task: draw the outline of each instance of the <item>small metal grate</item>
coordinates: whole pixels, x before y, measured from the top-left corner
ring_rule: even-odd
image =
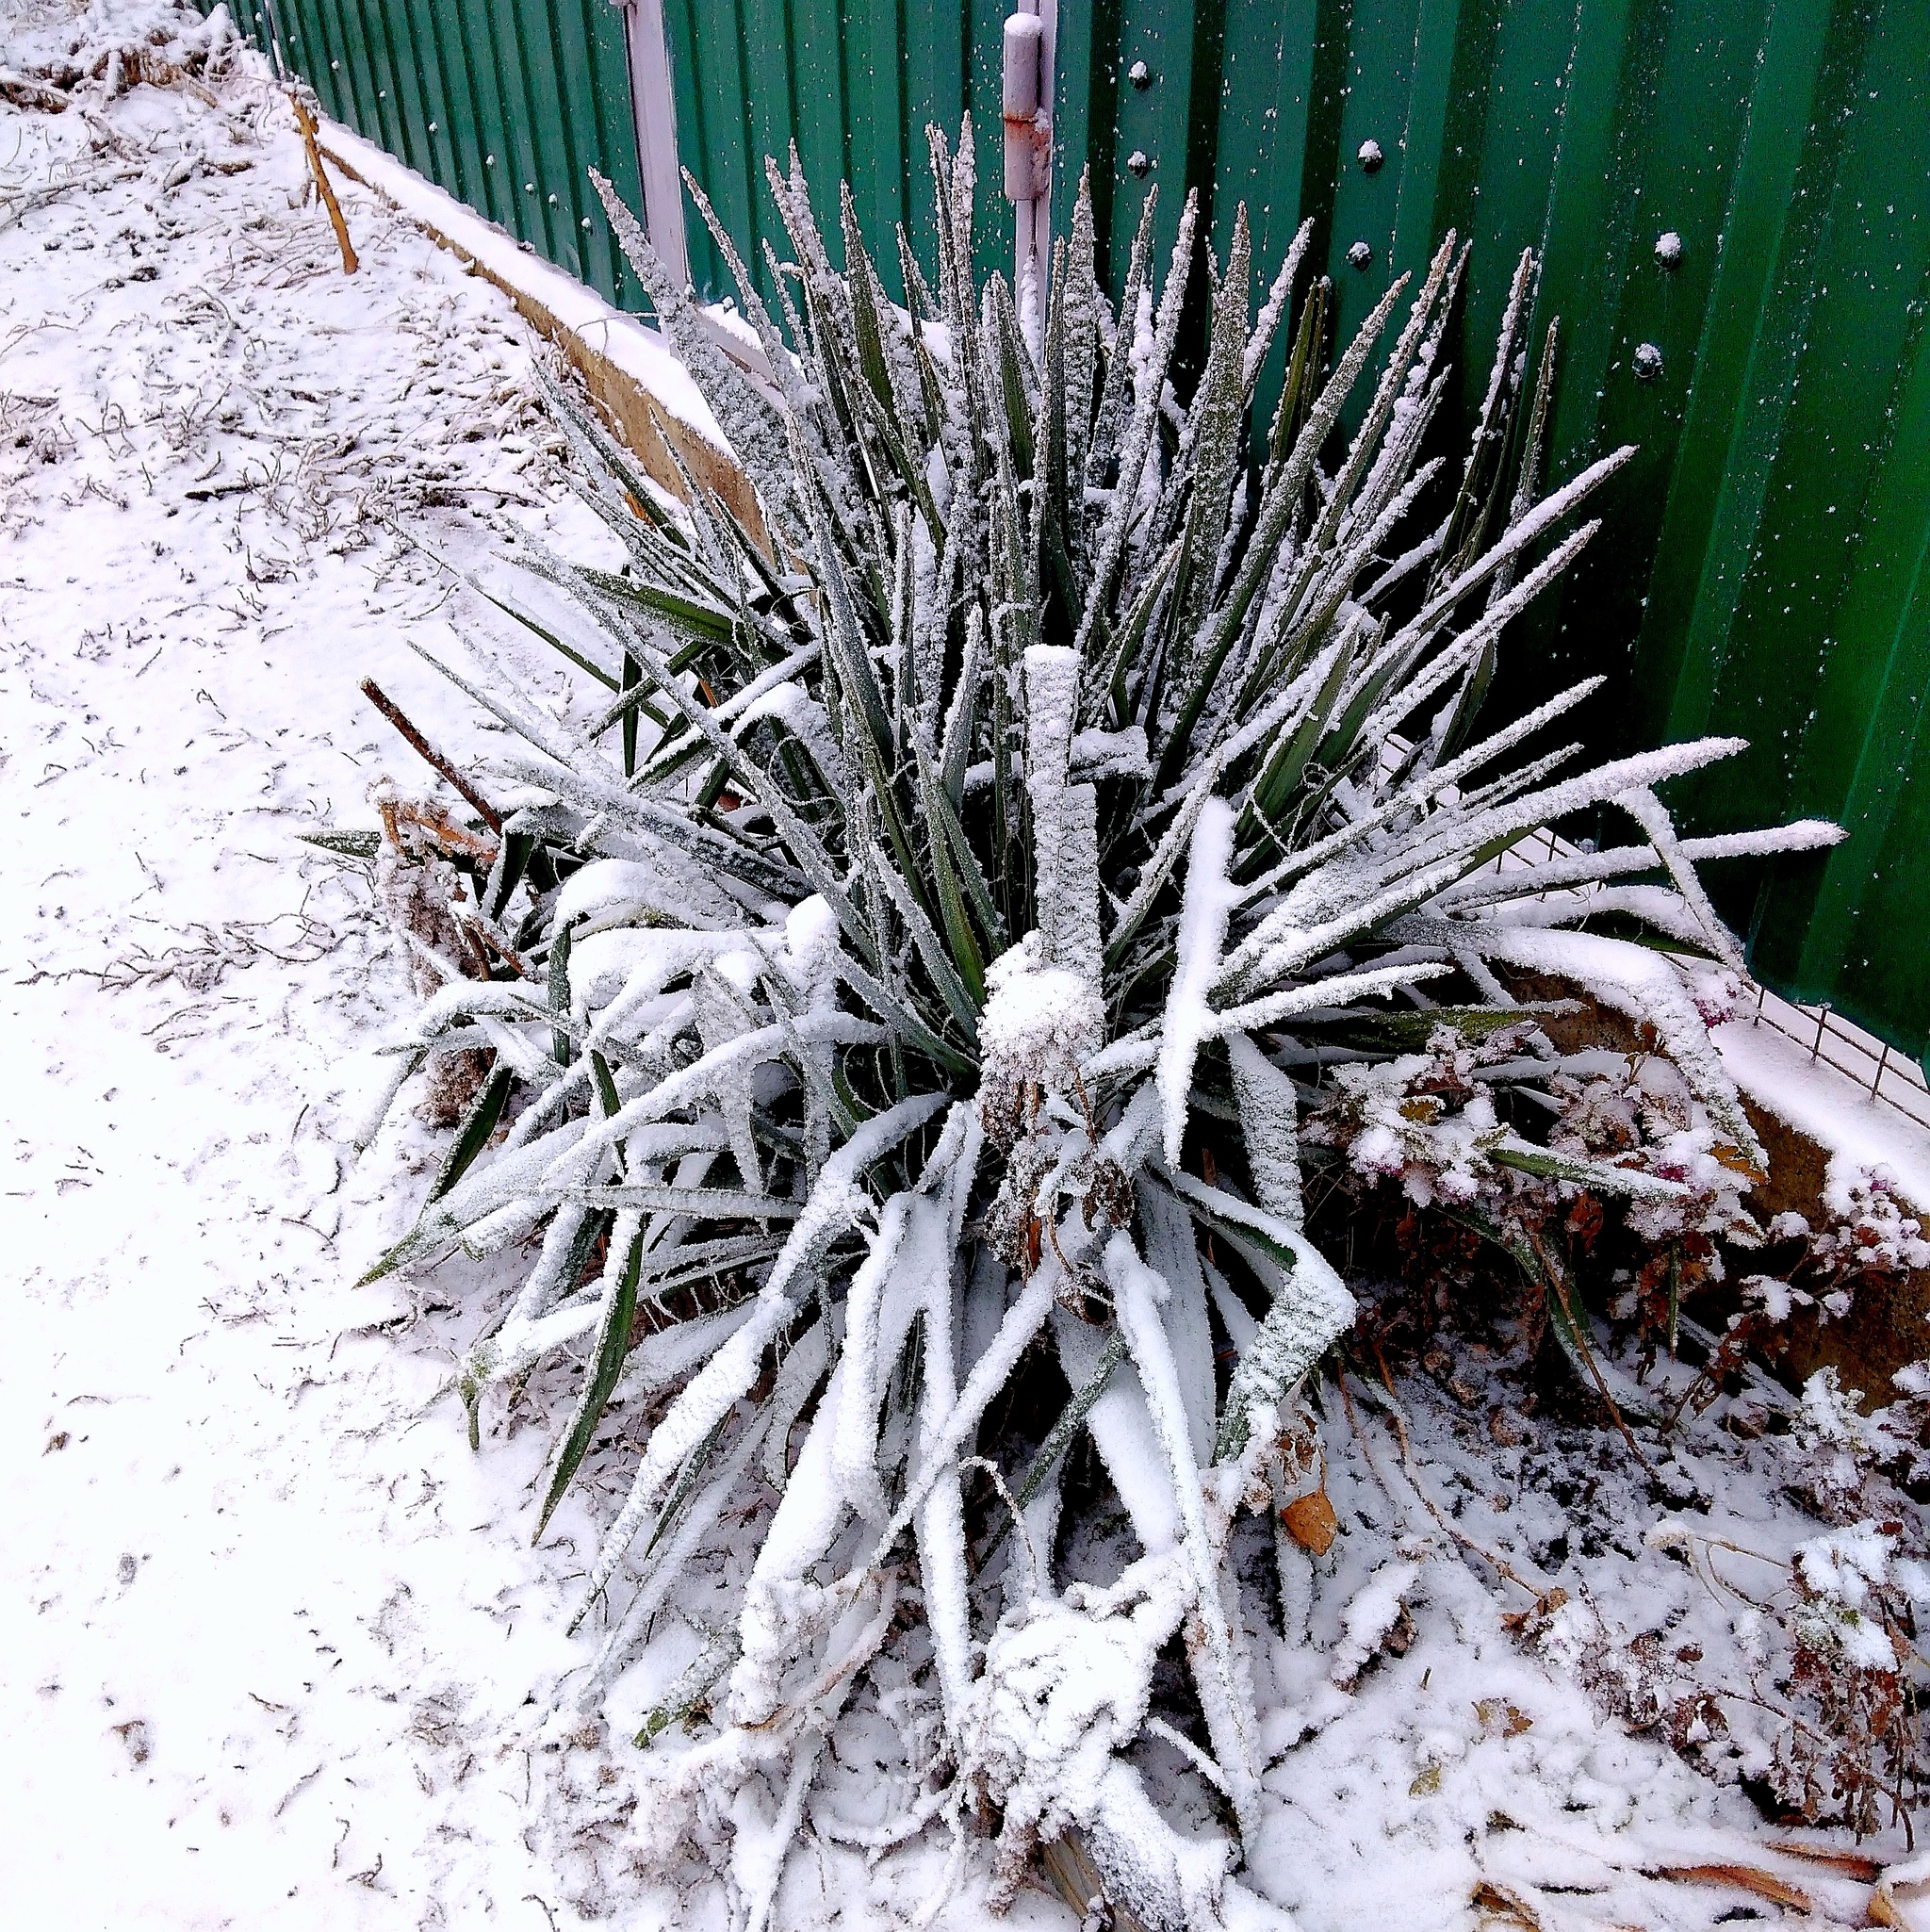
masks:
[[[1930,1130],[1930,1081],[1917,1062],[1827,1007],[1794,1003],[1751,981],[1756,998],[1750,1024],[1768,1025],[1802,1048],[1813,1063],[1825,1064],[1851,1080],[1876,1103]],[[1494,865],[1497,873],[1531,866],[1554,858],[1576,856],[1580,849],[1545,827],[1498,856]],[[1587,898],[1593,889],[1584,886],[1540,896]]]
[[[1813,1062],[1825,1063],[1851,1079],[1878,1102],[1922,1126],[1930,1130],[1930,1086],[1921,1066],[1825,1006],[1812,1007],[1794,1004],[1759,986],[1752,1023],[1769,1025],[1805,1049]]]

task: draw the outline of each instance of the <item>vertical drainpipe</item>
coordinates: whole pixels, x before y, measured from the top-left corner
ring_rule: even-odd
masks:
[[[640,180],[644,198],[644,225],[651,244],[677,284],[688,287],[690,279],[669,50],[662,0],[611,0],[623,10]]]
[[[1042,332],[1051,264],[1052,106],[1054,96],[1057,0],[1019,0],[1019,9],[1004,22],[1002,74],[1005,194],[1015,207],[1015,248],[1013,287],[1022,326],[1037,356],[1042,352]]]

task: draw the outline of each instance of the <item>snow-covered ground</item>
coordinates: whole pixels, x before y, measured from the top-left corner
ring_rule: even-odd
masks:
[[[408,649],[492,636],[483,612],[392,527],[399,521],[465,564],[495,553],[488,516],[505,511],[577,543],[528,383],[533,347],[506,300],[352,187],[342,193],[363,270],[346,279],[277,96],[247,70],[212,90],[146,88],[55,117],[0,106],[0,1015],[4,1015],[6,1346],[0,1350],[0,1896],[20,1926],[668,1925],[722,1923],[726,1903],[651,1891],[625,1856],[635,1750],[552,1721],[560,1685],[594,1643],[563,1636],[601,1498],[593,1484],[529,1547],[549,1430],[539,1386],[469,1451],[458,1405],[433,1400],[484,1314],[473,1269],[352,1285],[407,1220],[436,1148],[407,1116],[359,1162],[347,1142],[371,1077],[365,1049],[408,999],[356,868],[298,843],[300,832],[368,813],[370,780],[424,775],[356,690],[368,674],[446,745],[473,750],[477,727]],[[1270,1809],[1252,1880],[1314,1931],[1359,1924],[1697,1926],[1780,1908],[1711,1867],[1778,1873],[1831,1922],[1862,1924],[1868,1885],[1767,1847],[1759,1813],[1650,1737],[1626,1732],[1502,1621],[1532,1596],[1492,1593],[1402,1474],[1396,1431],[1364,1412],[1326,1419],[1342,1543],[1317,1580],[1314,1649],[1268,1652]],[[1734,1503],[1686,1452],[1656,1493],[1632,1483],[1607,1436],[1587,1495],[1549,1499],[1579,1453],[1546,1423],[1490,1453],[1456,1417],[1460,1393],[1415,1416],[1421,1464],[1464,1531],[1544,1582],[1617,1540],[1635,1584],[1611,1610],[1621,1630],[1727,1628],[1698,1571],[1639,1546],[1642,1526],[1677,1506],[1747,1543],[1775,1472],[1741,1463]],[[783,1927],[909,1924],[933,1897],[942,1845],[866,1868],[823,1842],[793,1860],[777,1920]],[[1366,1629],[1375,1564],[1386,1628],[1404,1581],[1415,1639],[1344,1684],[1330,1664],[1345,1613]],[[0,0],[0,42],[74,16]],[[939,1924],[983,1924],[981,1859]],[[1008,1924],[1071,1926],[1044,1895],[1022,1898]]]
[[[451,642],[449,581],[380,520],[402,516],[462,557],[493,544],[476,512],[549,516],[529,428],[531,340],[504,299],[355,189],[343,194],[364,268],[347,280],[277,98],[244,75],[208,106],[185,90],[144,87],[87,114],[0,113],[0,787],[10,833],[0,852],[6,1145],[0,1639],[0,1916],[17,1926],[526,1924],[568,1912],[539,1814],[558,1774],[530,1735],[561,1665],[570,1527],[532,1552],[525,1494],[547,1441],[533,1429],[470,1457],[454,1407],[420,1412],[447,1370],[436,1283],[352,1286],[401,1212],[395,1188],[430,1153],[419,1128],[356,1170],[342,1138],[364,1070],[354,1054],[403,991],[369,925],[361,877],[295,835],[365,808],[373,777],[423,775],[355,688],[369,672],[432,729],[450,709],[406,645]],[[33,188],[67,189],[20,212]]]

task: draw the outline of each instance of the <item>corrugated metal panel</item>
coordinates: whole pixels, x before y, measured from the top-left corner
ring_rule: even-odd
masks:
[[[1450,227],[1476,244],[1461,320],[1462,417],[1477,399],[1518,253],[1543,254],[1537,324],[1561,317],[1564,350],[1551,450],[1557,476],[1625,440],[1641,450],[1608,505],[1610,525],[1562,594],[1516,631],[1508,702],[1522,709],[1590,670],[1611,678],[1595,714],[1598,751],[1716,730],[1749,737],[1752,749],[1678,800],[1711,829],[1809,811],[1840,819],[1854,835],[1832,858],[1717,879],[1726,910],[1751,931],[1757,970],[1791,996],[1833,1004],[1919,1056],[1930,1039],[1930,737],[1918,728],[1930,664],[1930,352],[1922,325],[1930,276],[1930,9],[1912,0],[1096,0],[1059,8],[1056,225],[1063,233],[1082,162],[1089,162],[1107,277],[1117,290],[1146,191],[1159,184],[1158,246],[1169,249],[1186,188],[1201,191],[1219,248],[1245,201],[1263,266],[1312,218],[1317,264],[1335,279],[1344,337],[1398,273],[1419,268]],[[739,242],[774,234],[760,162],[795,139],[819,189],[847,174],[872,237],[902,219],[924,239],[923,122],[954,125],[964,105],[991,131],[998,8],[940,7],[911,33],[905,0],[671,0],[682,150]],[[982,267],[1009,262],[1010,217],[983,196]],[[1635,351],[1660,351],[1660,377],[1637,378]],[[1663,233],[1680,237],[1673,266],[1657,257]],[[707,244],[700,275],[726,293]]]
[[[648,307],[617,248],[587,177],[591,165],[608,174],[632,206],[642,203],[622,13],[600,0],[275,0],[290,66],[312,85],[328,113],[377,143],[624,307]],[[229,0],[239,26],[265,44],[268,11],[262,0]]]
[[[259,45],[266,46],[268,32],[265,0],[226,0],[230,15],[242,34]],[[212,12],[217,0],[194,0],[204,14]]]
[[[1561,316],[1564,347],[1552,448],[1558,476],[1622,440],[1642,448],[1607,506],[1611,524],[1562,594],[1516,631],[1508,699],[1523,707],[1587,670],[1610,674],[1598,749],[1718,730],[1747,735],[1753,747],[1687,799],[1709,827],[1812,811],[1841,819],[1853,838],[1830,858],[1721,883],[1726,909],[1750,927],[1757,969],[1782,991],[1836,1006],[1918,1056],[1930,1043],[1930,738],[1920,723],[1930,669],[1930,345],[1922,324],[1930,293],[1930,8],[1915,0],[1060,0],[1055,227],[1062,233],[1082,163],[1091,166],[1103,256],[1116,289],[1146,188],[1161,185],[1160,244],[1169,247],[1186,187],[1202,190],[1219,247],[1245,200],[1262,269],[1309,216],[1349,333],[1397,273],[1417,268],[1450,226],[1476,243],[1461,321],[1464,415],[1481,381],[1518,252],[1543,253],[1538,320]],[[981,0],[665,0],[680,151],[745,254],[778,236],[761,165],[796,140],[836,251],[831,183],[847,177],[875,247],[901,220],[929,261],[924,123],[954,129],[969,106],[981,132],[980,270],[1010,267],[1012,214],[997,193],[999,3]],[[332,110],[599,287],[634,303],[582,175],[592,158],[638,198],[619,16],[599,0],[279,0],[298,61]],[[730,292],[714,248],[691,223],[692,275],[707,296]],[[1660,351],[1660,376],[1637,380],[1638,345]],[[1655,253],[1665,231],[1682,243],[1673,268]]]
[[[764,156],[786,163],[793,141],[817,194],[818,215],[835,259],[842,260],[834,187],[850,180],[860,222],[889,289],[902,295],[892,231],[903,221],[924,270],[933,272],[927,124],[938,123],[954,141],[965,110],[973,114],[979,167],[977,237],[981,272],[1012,265],[1013,212],[1000,196],[999,32],[1008,7],[979,0],[664,0],[675,82],[679,149],[746,261],[760,268],[760,245],[767,239],[781,258],[790,254],[764,180]],[[708,236],[694,219],[689,226],[693,280],[707,299],[731,296],[734,287]]]
[[[1349,333],[1397,272],[1417,269],[1450,226],[1475,242],[1460,346],[1464,415],[1483,377],[1514,260],[1525,246],[1544,254],[1537,324],[1560,315],[1564,347],[1552,452],[1558,476],[1624,440],[1642,448],[1608,505],[1611,522],[1561,597],[1515,632],[1510,704],[1522,708],[1590,670],[1609,673],[1598,749],[1731,731],[1752,748],[1677,798],[1711,829],[1810,812],[1840,819],[1853,835],[1833,856],[1720,882],[1727,911],[1750,930],[1756,969],[1791,996],[1832,1004],[1921,1058],[1930,1036],[1930,733],[1921,722],[1930,674],[1930,346],[1923,325],[1930,287],[1930,8],[1915,0],[1117,0],[1061,25],[1059,128],[1087,144],[1117,283],[1146,184],[1162,182],[1161,237],[1169,240],[1184,186],[1202,190],[1222,249],[1238,202],[1248,202],[1262,266],[1309,216]],[[1637,379],[1639,345],[1660,350],[1660,378]],[[1658,260],[1657,240],[1672,231],[1682,244],[1673,268]],[[1370,139],[1384,159],[1371,172],[1357,157]],[[1356,241],[1373,251],[1364,271],[1347,259]],[[1126,165],[1137,149],[1152,165],[1142,181]]]

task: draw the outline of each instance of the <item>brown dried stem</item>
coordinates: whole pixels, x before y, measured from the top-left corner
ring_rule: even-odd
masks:
[[[456,790],[495,834],[501,835],[504,824],[499,814],[463,775],[429,743],[421,732],[371,679],[364,679],[359,689],[389,721],[413,749]]]

